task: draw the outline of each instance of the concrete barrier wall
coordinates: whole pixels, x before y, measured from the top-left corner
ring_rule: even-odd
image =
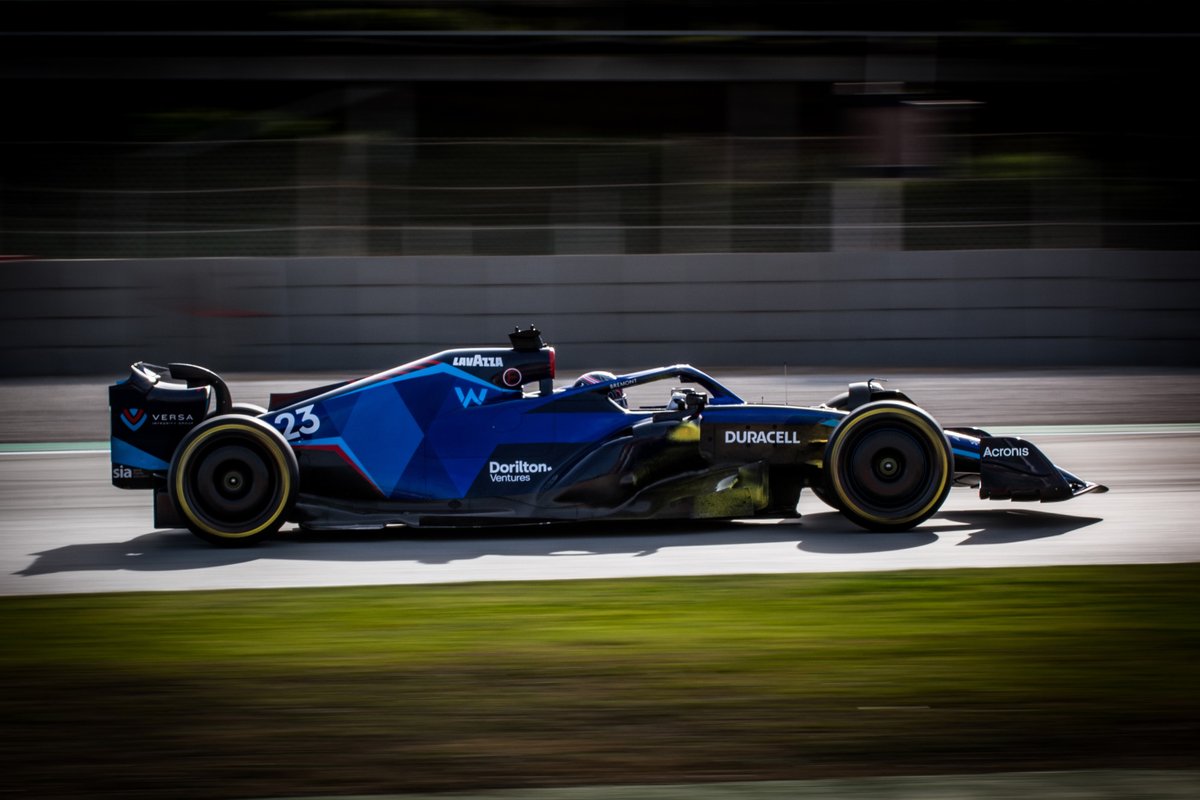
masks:
[[[3,375],[119,374],[133,360],[198,362],[219,371],[375,370],[458,344],[503,344],[511,327],[535,322],[558,349],[561,366],[629,368],[687,361],[699,366],[836,365],[921,366],[1200,365],[1200,252],[1106,250],[870,252],[680,255],[133,260],[127,261],[12,261],[0,263],[4,332],[0,369]]]

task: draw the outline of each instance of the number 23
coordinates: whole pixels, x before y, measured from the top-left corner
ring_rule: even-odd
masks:
[[[278,415],[274,421],[277,426],[284,425],[283,434],[288,441],[299,438],[303,434],[311,434],[320,429],[320,420],[312,412],[314,406],[310,405],[296,409],[296,416],[289,412],[284,412]],[[300,424],[297,428],[297,414]]]

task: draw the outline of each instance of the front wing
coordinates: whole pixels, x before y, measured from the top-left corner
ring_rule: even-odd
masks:
[[[1055,464],[1031,442],[1019,437],[998,437],[979,430],[950,429],[946,431],[955,455],[956,473],[972,482],[977,481],[980,499],[1044,502],[1064,501],[1088,493],[1105,493],[1109,487],[1082,479]]]

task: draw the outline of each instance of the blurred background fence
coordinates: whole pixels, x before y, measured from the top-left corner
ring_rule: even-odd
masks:
[[[1111,247],[1177,250],[1200,249],[1200,221],[1194,213],[1196,181],[1179,175],[1131,174],[1123,164],[1086,159],[1094,134],[1052,133],[923,135],[918,155],[895,156],[890,164],[863,163],[873,148],[864,137],[746,137],[395,139],[365,134],[308,138],[163,142],[6,142],[7,178],[0,186],[0,253],[50,258],[160,258],[246,256],[320,256],[630,254]],[[1155,140],[1125,140],[1132,152],[1153,151]]]
[[[704,367],[855,367],[872,370],[936,366],[1197,366],[1200,283],[1194,252],[1067,248],[1062,249],[514,256],[283,257],[191,259],[68,260],[0,263],[0,366],[7,375],[99,374],[111,377],[135,360],[194,362],[222,371],[332,370],[346,377],[377,371],[457,345],[503,345],[512,326],[536,323],[557,347],[564,376],[590,368],[639,368],[682,362]]]
[[[9,3],[0,33],[0,86],[6,101],[0,155],[0,374],[110,373],[136,358],[190,360],[234,370],[377,369],[456,342],[497,342],[513,324],[539,323],[561,350],[563,365],[633,366],[684,359],[707,365],[1199,365],[1200,361],[1200,139],[1188,123],[1200,32],[1169,6],[1075,8],[1074,4],[663,0],[467,0],[449,5],[415,0],[172,2],[63,0],[53,3]]]

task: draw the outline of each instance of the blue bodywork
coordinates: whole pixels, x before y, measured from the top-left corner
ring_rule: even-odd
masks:
[[[265,508],[309,528],[334,528],[611,518],[725,518],[794,515],[802,487],[813,491],[860,524],[882,530],[907,529],[938,509],[951,484],[977,486],[984,498],[1048,501],[1104,490],[1054,466],[1033,446],[1019,439],[998,439],[978,429],[943,430],[904,395],[868,381],[821,405],[806,407],[747,403],[718,380],[688,365],[668,366],[554,388],[555,353],[531,332],[514,332],[513,348],[468,348],[445,351],[360,380],[274,397],[265,413],[236,408],[222,379],[194,365],[134,365],[130,379],[111,387],[113,483],[124,488],[153,488],[163,524],[175,522],[173,505],[185,494],[210,517],[186,523],[213,538],[242,536],[234,520],[244,485],[265,465],[294,459],[295,480],[279,475],[287,496],[260,498]],[[671,381],[671,403],[629,409],[623,391],[657,381]],[[200,436],[230,441],[225,450],[196,443],[194,463],[203,464],[163,489],[180,456]],[[214,420],[236,420],[239,414],[257,416],[259,422],[213,428]],[[161,380],[166,372],[187,386]],[[267,439],[253,430],[265,422]]]

